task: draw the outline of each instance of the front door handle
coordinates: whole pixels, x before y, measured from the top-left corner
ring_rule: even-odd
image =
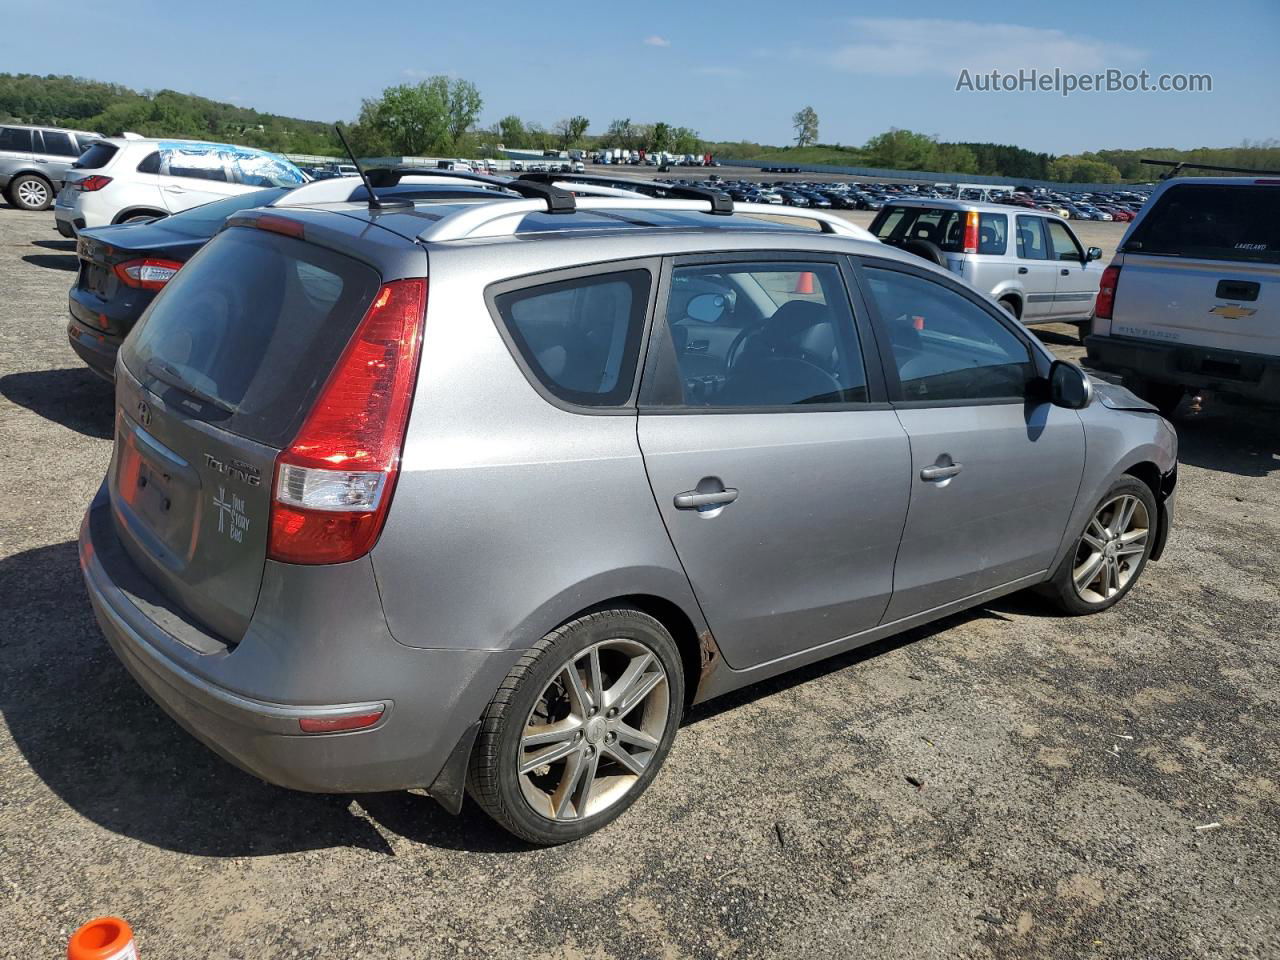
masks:
[[[166,192],[175,193],[183,193],[186,191],[182,187],[174,185],[169,185],[164,187]]]
[[[707,492],[689,491],[678,494],[674,497],[674,506],[678,509],[697,509],[702,507],[728,504],[736,500],[739,494],[738,488],[727,488],[720,491]]]
[[[1028,268],[1024,266],[1019,266],[1016,272],[1020,275],[1024,275],[1028,273]]]
[[[1068,268],[1062,268],[1060,272],[1061,276],[1068,276],[1070,272]]]
[[[927,481],[935,481],[948,479],[957,475],[962,471],[962,465],[957,463],[947,465],[933,466],[922,468],[920,475],[921,479]]]

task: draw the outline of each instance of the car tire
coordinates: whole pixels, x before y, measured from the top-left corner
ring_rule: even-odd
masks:
[[[1139,580],[1158,537],[1159,512],[1155,497],[1150,488],[1139,479],[1126,475],[1117,480],[1099,501],[1054,574],[1040,589],[1062,612],[1075,617],[1107,610],[1125,596]]]
[[[997,303],[1014,318],[1018,319],[1019,315],[1019,311],[1015,301],[1010,298],[1001,298]]]
[[[42,177],[34,174],[24,174],[14,178],[9,185],[9,199],[14,206],[20,209],[30,211],[41,211],[49,208],[54,200],[54,192],[50,183]]]
[[[164,217],[167,215],[159,212],[138,211],[138,212],[131,213],[116,219],[115,224],[119,225],[150,221]]]
[[[1155,406],[1164,417],[1172,417],[1186,393],[1186,389],[1181,385],[1126,378],[1123,384],[1138,396]]]
[[[532,844],[553,845],[579,839],[618,818],[645,790],[657,774],[675,736],[685,705],[683,662],[673,637],[657,619],[633,608],[613,608],[586,614],[549,633],[518,660],[485,711],[468,770],[468,793],[499,825]]]

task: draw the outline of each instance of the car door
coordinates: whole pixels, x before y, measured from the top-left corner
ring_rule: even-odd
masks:
[[[224,153],[210,145],[195,144],[191,145],[167,145],[161,148],[160,166],[161,192],[166,207],[171,214],[205,203],[243,192],[245,188],[233,182]]]
[[[67,173],[79,154],[76,142],[71,134],[58,130],[35,130],[34,142],[35,158],[50,179],[56,192],[64,181]]]
[[[1044,218],[1044,225],[1049,244],[1049,249],[1058,267],[1053,314],[1061,318],[1077,318],[1086,317],[1091,313],[1098,290],[1102,268],[1098,266],[1091,269],[1084,250],[1070,229],[1062,221],[1052,218]]]
[[[1026,293],[1021,318],[1026,322],[1036,322],[1046,320],[1052,315],[1057,285],[1057,265],[1050,260],[1048,245],[1043,229],[1043,218],[1034,215],[1020,214],[1015,217],[1015,251],[1017,259],[1017,272]]]
[[[894,592],[885,619],[890,622],[954,603],[1012,583],[1031,582],[1046,571],[1062,539],[1083,472],[1084,428],[1076,412],[1051,405],[1040,391],[1050,361],[1012,321],[968,289],[939,274],[898,263],[863,259],[857,274],[871,309],[889,383],[889,394],[911,444],[910,503],[894,574]]]
[[[865,318],[855,321],[847,291],[847,271],[838,258],[804,254],[682,258],[667,265],[644,376],[637,433],[655,501],[696,596],[729,666],[743,669],[877,626],[892,593],[893,560],[907,509],[909,450],[906,434],[885,399],[875,352],[863,357],[870,340]],[[740,329],[727,346],[710,337],[706,350],[689,351],[691,336],[677,333],[691,311],[700,325],[715,322],[706,300],[680,305],[681,290],[716,285],[733,292],[737,305],[723,318]]]

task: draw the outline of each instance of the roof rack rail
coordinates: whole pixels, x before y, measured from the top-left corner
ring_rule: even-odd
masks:
[[[536,200],[506,200],[501,203],[487,202],[472,204],[435,222],[417,236],[421,242],[442,242],[477,237],[509,236],[515,233],[524,217],[532,213],[545,212],[545,206]],[[868,241],[876,241],[875,236],[865,229],[829,212],[804,209],[780,209],[772,204],[735,204],[734,214],[773,219],[792,219],[816,222],[822,232]],[[646,211],[707,213],[707,201],[702,199],[663,199],[659,198],[599,196],[581,198],[574,203],[577,211],[641,212]],[[556,189],[543,184],[526,183],[524,187]],[[512,189],[522,181],[513,181]],[[542,193],[533,193],[540,200]]]
[[[708,201],[711,205],[711,213],[718,215],[729,215],[733,213],[734,207],[732,198],[724,192],[709,188],[684,186],[634,178],[618,177],[590,174],[572,174],[541,172],[532,172],[521,175],[518,179],[536,182],[578,183],[623,189],[660,198],[694,199]]]
[[[1141,158],[1138,162],[1149,165],[1168,167],[1168,171],[1160,175],[1159,179],[1164,180],[1178,176],[1183,169],[1193,169],[1238,174],[1272,176],[1280,175],[1280,171],[1252,169],[1199,163],[1187,161],[1175,161]]]
[[[411,176],[448,179],[464,182],[473,182],[493,186],[506,186],[509,181],[505,178],[462,171],[401,165],[394,167],[386,167],[370,168],[367,172],[368,180],[376,188],[397,186],[406,177]]]
[[[307,182],[290,190],[270,205],[277,207],[292,207],[316,204],[344,202],[360,202],[367,199],[366,190],[362,181],[353,177],[337,177]],[[505,188],[508,183],[498,178],[487,178],[480,175],[435,170],[387,172],[387,168],[377,168],[367,171],[367,177],[375,190],[396,186],[406,178],[425,175],[442,186],[482,185]]]
[[[504,183],[505,187],[527,198],[544,200],[546,207],[545,212],[552,214],[573,214],[577,208],[576,200],[572,194],[552,184],[515,180]]]

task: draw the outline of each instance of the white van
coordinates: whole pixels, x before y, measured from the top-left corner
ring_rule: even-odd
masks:
[[[1091,365],[1125,375],[1130,388],[1167,413],[1174,411],[1187,389],[1204,390],[1256,402],[1280,405],[1280,178],[1198,177],[1169,180],[1160,185],[1127,230],[1114,258],[1103,274],[1090,334],[1085,341]]]

